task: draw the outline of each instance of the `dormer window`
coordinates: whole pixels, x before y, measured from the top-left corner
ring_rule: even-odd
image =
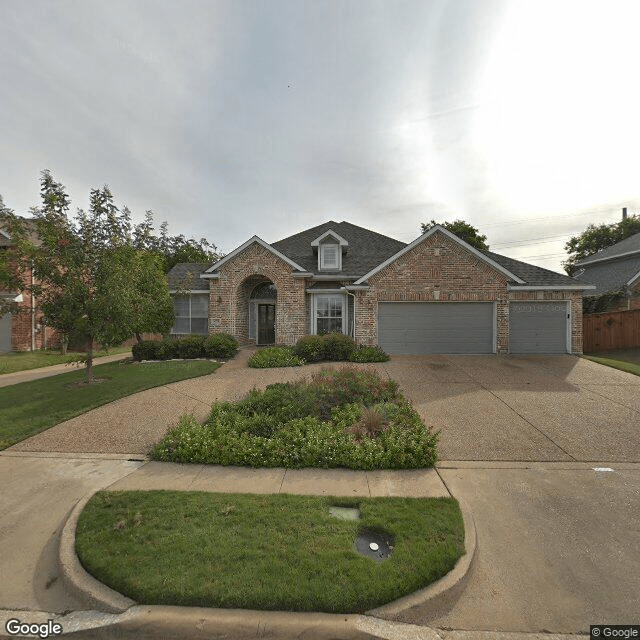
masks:
[[[348,250],[348,242],[335,232],[330,229],[311,242],[314,252],[317,247],[318,265],[318,270],[323,271],[338,271],[342,270],[342,260],[343,252]]]
[[[319,270],[341,270],[341,255],[340,246],[336,244],[330,244],[321,244],[319,248]]]

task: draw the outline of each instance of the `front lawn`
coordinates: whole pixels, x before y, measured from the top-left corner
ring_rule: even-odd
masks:
[[[38,350],[31,352],[14,352],[0,355],[0,375],[49,366],[70,363],[87,354],[84,353],[69,352],[64,356],[59,351],[49,350]],[[104,350],[95,352],[94,357],[130,352],[132,347],[118,347],[106,351]]]
[[[637,375],[640,375],[640,364],[633,362],[611,358],[588,355],[583,356],[583,357],[594,362],[630,373]]]
[[[346,367],[339,370],[324,370],[312,376],[310,382],[272,384],[264,391],[253,391],[237,403],[221,402],[215,403],[206,422],[202,425],[194,416],[185,416],[151,452],[152,458],[163,461],[260,467],[382,469],[420,468],[433,466],[437,459],[436,446],[439,434],[424,425],[419,416],[398,390],[397,383],[380,377],[375,371]]]
[[[135,364],[119,362],[94,366],[95,377],[105,381],[91,385],[82,384],[85,378],[84,368],[68,373],[0,388],[0,449],[4,449],[24,439],[89,410],[125,396],[157,386],[212,373],[221,365],[217,362],[201,361],[176,361],[163,363]]]
[[[360,498],[348,501],[339,498],[284,495],[255,495],[157,491],[126,492],[100,492],[91,499],[79,519],[76,536],[76,549],[83,566],[102,582],[139,603],[272,610],[337,612],[341,613],[362,612],[394,600],[426,586],[449,572],[464,552],[464,532],[462,516],[455,498]],[[357,533],[362,530],[383,531],[393,546],[392,554],[382,562],[358,554],[354,545]],[[329,513],[329,506],[349,504],[360,509],[360,521],[340,520]]]

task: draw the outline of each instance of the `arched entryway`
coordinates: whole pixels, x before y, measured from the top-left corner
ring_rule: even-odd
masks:
[[[249,294],[248,307],[248,331],[250,340],[254,340],[257,345],[275,344],[276,340],[276,314],[277,290],[274,284],[269,280],[264,280],[253,287]]]

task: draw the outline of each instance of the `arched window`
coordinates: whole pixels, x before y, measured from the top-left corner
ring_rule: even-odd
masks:
[[[250,295],[250,299],[271,300],[275,300],[277,297],[277,290],[274,284],[269,282],[265,282],[258,285],[252,290]]]

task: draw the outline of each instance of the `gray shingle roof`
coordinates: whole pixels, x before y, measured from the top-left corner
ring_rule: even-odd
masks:
[[[583,266],[592,262],[607,259],[612,259],[631,252],[636,252],[640,253],[640,233],[637,233],[631,236],[584,259],[576,264],[580,266]]]
[[[578,286],[591,283],[586,281],[578,282],[574,278],[504,256],[488,251],[480,251],[485,255],[524,281],[526,286]]]
[[[405,243],[347,222],[330,221],[272,243],[272,247],[305,269],[314,274],[329,275],[318,270],[317,254],[312,251],[311,242],[331,229],[350,243],[343,256],[341,272],[330,272],[338,280],[347,276],[361,277],[406,247]],[[524,286],[578,286],[591,283],[585,279],[579,282],[574,278],[488,251],[481,251],[486,256],[524,281]],[[169,273],[170,288],[176,288],[175,283],[185,276],[188,271],[201,273],[209,266],[190,263],[182,263],[174,267]]]
[[[270,245],[313,274],[324,273],[318,271],[317,255],[311,251],[311,242],[330,229],[334,231],[349,243],[346,253],[343,253],[342,268],[341,272],[330,272],[338,276],[362,276],[402,249],[407,244],[347,222],[338,222],[330,221],[270,244]]]
[[[177,263],[167,274],[168,283],[171,290],[182,288],[197,290],[201,289],[203,290],[208,289],[208,282],[199,278],[199,275],[205,271],[210,265],[210,263]]]
[[[600,295],[612,291],[619,291],[623,290],[627,282],[640,272],[640,253],[623,258],[613,259],[601,262],[597,262],[591,265],[584,265],[584,271],[578,273],[575,277],[576,280],[588,282],[596,285],[596,291],[586,292],[586,295]]]

